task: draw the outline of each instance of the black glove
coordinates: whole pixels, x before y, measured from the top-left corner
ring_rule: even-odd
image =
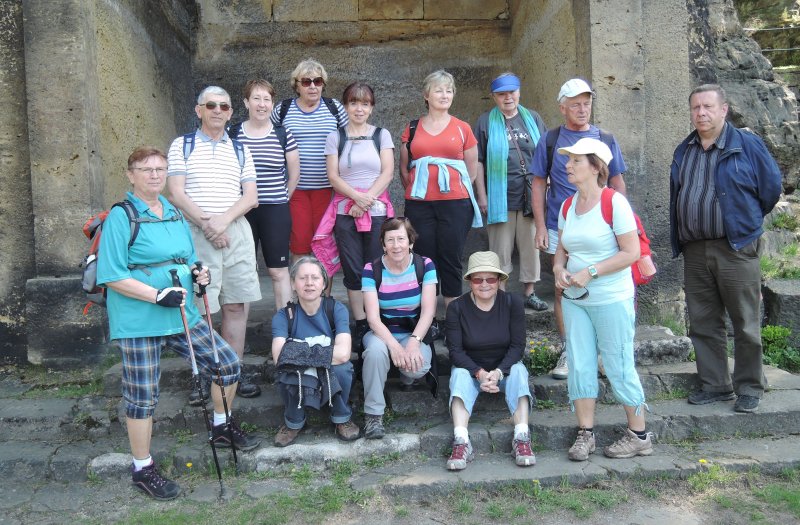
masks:
[[[177,287],[169,287],[158,290],[156,298],[156,304],[166,307],[179,307],[183,305],[185,300],[184,297],[184,289]]]

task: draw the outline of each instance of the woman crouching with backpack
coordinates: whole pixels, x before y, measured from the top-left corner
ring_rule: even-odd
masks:
[[[302,256],[290,268],[291,285],[297,296],[297,301],[278,311],[272,319],[272,356],[278,372],[278,388],[285,404],[284,421],[275,438],[275,446],[284,447],[293,443],[305,424],[305,407],[320,408],[329,405],[337,437],[345,442],[360,438],[360,428],[352,422],[352,409],[348,403],[354,374],[351,362],[351,338],[349,330],[349,317],[345,306],[329,297],[322,297],[328,283],[328,275],[320,262],[312,256]]]
[[[371,330],[364,337],[362,378],[364,387],[365,434],[366,439],[381,439],[385,433],[382,418],[386,406],[384,389],[389,369],[392,364],[399,370],[404,385],[411,386],[415,380],[426,375],[431,368],[432,352],[428,332],[434,317],[436,306],[436,270],[432,260],[413,254],[413,247],[418,235],[407,218],[392,218],[385,221],[381,229],[380,238],[385,254],[363,268],[362,288],[367,319]]]

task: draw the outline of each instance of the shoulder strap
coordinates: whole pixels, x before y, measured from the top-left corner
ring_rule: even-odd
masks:
[[[333,337],[335,338],[336,334],[336,331],[334,315],[335,303],[337,302],[332,298],[327,296],[323,296],[322,301],[322,305],[325,310],[326,315],[330,326]]]
[[[139,231],[139,214],[132,202],[126,198],[125,200],[115,203],[111,209],[115,207],[120,207],[124,210],[129,221],[131,231],[128,246],[130,248],[137,238]]]
[[[425,266],[424,260],[422,256],[416,253],[413,253],[413,264],[414,264],[417,281],[421,289],[423,283],[425,270],[424,266]]]
[[[601,193],[601,213],[605,222],[613,229],[613,197],[615,190],[606,186]]]
[[[287,98],[282,101],[280,107],[278,118],[279,124],[282,124],[287,114],[293,100],[292,98]]]
[[[243,126],[243,122],[238,122],[240,123],[232,124],[226,131],[230,139],[236,139],[241,131]]]
[[[338,130],[339,141],[338,144],[338,157],[342,157],[341,156],[344,150],[345,144],[348,139],[345,128],[343,127],[339,127]]]
[[[376,292],[379,291],[382,279],[382,274],[383,266],[382,261],[380,256],[372,262],[373,277],[375,284]]]
[[[382,128],[376,127],[373,133],[372,138],[373,143],[378,154],[380,157],[381,145],[381,138]]]
[[[293,301],[288,301],[285,308],[288,319],[288,338],[293,338],[295,333],[296,313],[296,305]]]
[[[229,137],[231,141],[233,147],[238,159],[240,166],[240,170],[243,170],[245,165],[245,159],[244,146],[242,142],[238,140]]]
[[[562,215],[564,219],[566,219],[569,207],[571,206],[574,196],[574,194],[566,198],[562,206]]]
[[[560,131],[561,125],[547,131],[546,136],[546,144],[547,162],[547,166],[545,176],[549,177],[551,172],[554,155],[555,146],[557,142],[560,135]]]
[[[333,99],[328,97],[322,97],[322,99],[332,115],[336,118],[337,124],[337,128],[342,126],[341,118],[339,114],[339,111]]]
[[[275,125],[274,127],[275,133],[283,150],[286,150],[287,141],[287,137],[286,128],[281,125]]]
[[[188,159],[194,148],[195,144],[195,132],[191,132],[183,135],[183,154],[184,162],[188,161]]]
[[[408,140],[406,144],[406,148],[408,153],[408,168],[411,169],[411,162],[413,158],[411,151],[411,144],[413,140],[419,121],[419,119],[415,119],[410,121],[409,126],[409,136]]]

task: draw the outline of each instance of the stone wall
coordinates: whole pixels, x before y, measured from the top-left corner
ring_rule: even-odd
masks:
[[[6,109],[0,123],[0,247],[0,302],[0,363],[22,360],[26,357],[24,303],[25,281],[34,274],[34,253],[32,209],[25,87],[25,66],[22,0],[1,0],[0,5],[0,89],[4,95]]]
[[[87,317],[81,314],[83,299],[77,272],[88,245],[80,229],[86,218],[123,197],[128,185],[123,173],[126,159],[134,147],[147,142],[165,148],[177,129],[187,128],[186,115],[193,106],[191,76],[191,29],[194,24],[192,5],[178,0],[162,0],[144,3],[134,0],[58,1],[24,0],[25,47],[31,177],[35,234],[35,277],[26,282],[27,359],[34,363],[83,363],[102,357],[107,341],[104,311],[95,307]]]

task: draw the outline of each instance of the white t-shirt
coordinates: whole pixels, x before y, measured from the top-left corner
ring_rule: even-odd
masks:
[[[633,213],[629,203],[621,194],[615,193],[612,199],[614,231],[603,219],[600,202],[589,211],[581,215],[575,214],[575,207],[578,201],[578,193],[574,197],[565,219],[563,215],[563,203],[558,215],[558,227],[561,232],[561,243],[568,254],[567,269],[568,273],[577,273],[592,264],[596,264],[611,257],[620,250],[615,236],[637,230]],[[587,286],[590,295],[579,303],[589,306],[605,305],[632,298],[634,294],[634,287],[630,266],[615,273],[600,276],[596,279],[592,279]],[[569,288],[564,292],[570,296],[577,297],[583,293],[583,289]]]

